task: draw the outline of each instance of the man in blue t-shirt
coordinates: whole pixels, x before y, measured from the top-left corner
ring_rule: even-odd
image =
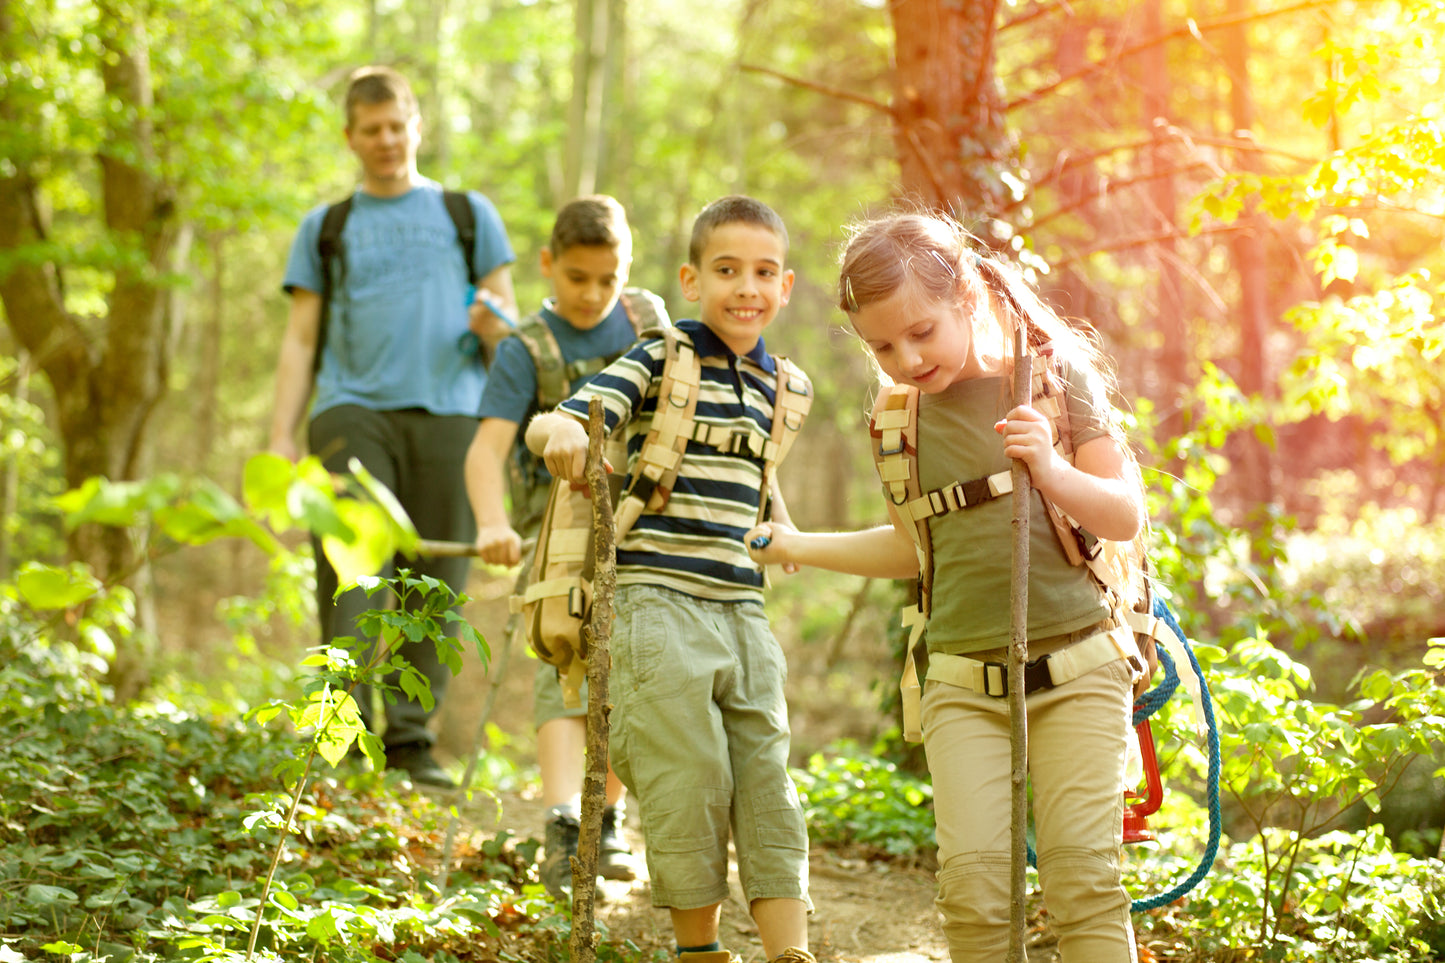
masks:
[[[327,205],[309,211],[292,244],[283,287],[293,298],[280,354],[270,448],[293,460],[300,454],[296,438],[314,388],[307,445],[333,473],[344,473],[352,457],[394,492],[424,538],[472,543],[476,530],[465,491],[463,465],[487,375],[481,361],[509,331],[516,310],[509,266],[515,258],[496,208],[482,195],[468,191],[476,235],[470,271],[440,186],[417,172],[420,119],[416,99],[405,79],[387,67],[366,67],[353,74],[346,94],[346,140],[361,165],[362,177],[341,231],[341,265],[334,265],[329,306],[322,312],[325,265],[318,244]],[[413,782],[450,788],[452,780],[431,754],[430,714],[419,701],[400,696],[385,708],[384,742],[388,767],[406,770]],[[323,644],[342,636],[364,637],[354,620],[377,603],[355,588],[335,599],[337,575],[316,543],[318,613]],[[405,644],[399,652],[427,678],[439,706],[451,673],[437,659],[433,642]],[[467,558],[409,561],[412,570],[436,577],[460,594],[466,584]],[[360,688],[354,693],[369,728],[375,729],[372,691]],[[479,278],[473,300],[470,277]]]

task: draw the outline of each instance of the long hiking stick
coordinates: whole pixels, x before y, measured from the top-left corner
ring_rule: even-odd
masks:
[[[609,647],[616,579],[616,565],[613,512],[603,460],[604,420],[602,402],[594,398],[589,402],[588,445],[586,476],[592,500],[595,553],[592,606],[589,624],[582,629],[588,636],[586,675],[588,687],[586,761],[577,852],[572,861],[573,915],[569,955],[573,963],[594,963],[597,938],[594,913],[596,879],[608,762],[609,717],[607,712],[610,659]]]
[[[1027,796],[1026,791],[1028,744],[1024,673],[1028,644],[1027,622],[1028,604],[1030,478],[1026,463],[1015,458],[1011,466],[1013,489],[1011,604],[1011,638],[1007,670],[1011,744],[1011,826],[1010,939],[1008,963],[1025,963],[1027,851],[1026,823],[1027,815]],[[1024,320],[1021,316],[1015,326],[1013,400],[1014,406],[1029,404],[1032,397],[1031,359],[1024,349]]]

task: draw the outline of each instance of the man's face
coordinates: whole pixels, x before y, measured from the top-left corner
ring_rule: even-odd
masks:
[[[346,130],[347,143],[362,165],[366,185],[384,188],[410,182],[414,174],[420,137],[420,117],[414,112],[406,109],[398,102],[393,100],[380,103],[355,105],[350,123]]]

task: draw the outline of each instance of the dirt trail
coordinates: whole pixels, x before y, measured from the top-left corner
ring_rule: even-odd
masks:
[[[933,910],[933,872],[896,863],[874,863],[815,846],[810,857],[810,888],[815,910],[809,924],[813,951],[822,963],[929,963],[948,959]],[[609,944],[629,939],[644,951],[673,949],[668,913],[652,906],[644,866],[643,878],[630,883],[598,880],[597,918],[605,927]],[[502,817],[491,825],[473,824],[472,831],[488,836],[506,828],[519,839],[541,838],[544,808],[531,792],[525,794],[507,793],[500,795]],[[733,891],[723,909],[721,942],[748,963],[764,960],[761,944],[738,889],[734,865],[730,883]],[[628,814],[628,837],[640,858],[644,852],[633,813]]]

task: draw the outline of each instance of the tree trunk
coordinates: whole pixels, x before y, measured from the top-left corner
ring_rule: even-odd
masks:
[[[189,405],[196,413],[195,467],[209,474],[218,429],[219,391],[222,369],[226,298],[225,293],[225,237],[219,233],[213,233],[206,239],[210,261],[210,273],[206,290],[207,302],[197,344],[196,374],[192,382],[193,395]]]
[[[36,155],[17,155],[0,174],[0,251],[31,253],[0,278],[0,300],[14,337],[49,381],[55,398],[66,482],[73,487],[98,474],[115,481],[136,479],[145,468],[148,420],[166,389],[168,366],[167,291],[157,279],[170,273],[178,223],[170,186],[159,176],[152,121],[153,102],[146,26],[128,6],[99,2],[97,31],[103,52],[100,70],[106,96],[120,119],[104,133],[97,157],[102,194],[103,229],[118,247],[137,253],[114,270],[105,316],[83,322],[68,312],[64,299],[63,263],[52,255],[33,257],[48,244],[39,179],[32,170]],[[81,525],[70,536],[71,552],[107,580],[133,576],[138,563],[130,532],[113,528]],[[129,650],[121,650],[113,667],[118,700],[132,695],[132,682],[143,675]],[[0,85],[0,121],[15,130],[36,124],[12,99],[13,88]],[[8,0],[0,0],[0,46],[18,43],[9,21]]]
[[[625,208],[631,210],[632,198],[620,196],[621,186],[632,179],[627,176],[633,162],[630,118],[635,117],[636,68],[629,64],[628,3],[624,0],[606,0],[608,31],[605,51],[602,99],[603,111],[602,151],[598,162],[597,189],[616,195]]]
[[[1251,204],[1241,216],[1242,230],[1236,233],[1231,244],[1241,287],[1238,386],[1247,397],[1264,398],[1268,389],[1267,341],[1271,311],[1267,260],[1263,237],[1268,225]],[[1231,79],[1230,107],[1234,130],[1252,132],[1255,121],[1254,106],[1248,72],[1250,57],[1248,27],[1242,22],[1229,30],[1223,51],[1227,74]],[[1243,440],[1242,475],[1249,503],[1267,506],[1275,502],[1271,454],[1268,446],[1251,432]],[[1237,163],[1242,171],[1258,170],[1257,156],[1251,151],[1241,151]],[[1229,16],[1242,18],[1249,12],[1250,0],[1229,0]]]
[[[19,473],[19,458],[10,461],[0,473],[0,519],[12,519],[17,515],[19,501],[18,497],[20,480]],[[24,349],[19,349],[14,377],[13,397],[18,406],[22,406],[28,402],[30,370],[29,356]],[[10,579],[12,564],[11,558],[12,550],[8,523],[0,526],[0,580]]]
[[[1003,100],[996,80],[994,43],[997,0],[963,3],[940,0],[890,0],[888,7],[895,35],[895,86],[893,112],[903,195],[930,208],[951,212],[991,246],[1002,246],[1014,231],[995,217],[1009,206],[1022,181],[1006,126]]]
[[[1161,238],[1154,250],[1157,268],[1156,325],[1162,336],[1155,399],[1162,416],[1160,428],[1163,437],[1175,437],[1183,433],[1185,419],[1184,400],[1192,381],[1189,369],[1190,346],[1183,297],[1183,280],[1177,246],[1177,201],[1174,177],[1168,172],[1175,168],[1169,132],[1172,121],[1169,109],[1170,81],[1166,46],[1154,43],[1142,55],[1144,102],[1143,127],[1153,133],[1154,143],[1147,156],[1150,168],[1149,206],[1154,222],[1148,230]],[[1148,0],[1145,8],[1144,37],[1163,36],[1163,0]]]
[[[561,202],[576,196],[593,193],[596,189],[601,141],[604,76],[610,18],[607,0],[575,0],[575,26],[571,99],[568,111],[568,131],[564,187],[568,195]]]

